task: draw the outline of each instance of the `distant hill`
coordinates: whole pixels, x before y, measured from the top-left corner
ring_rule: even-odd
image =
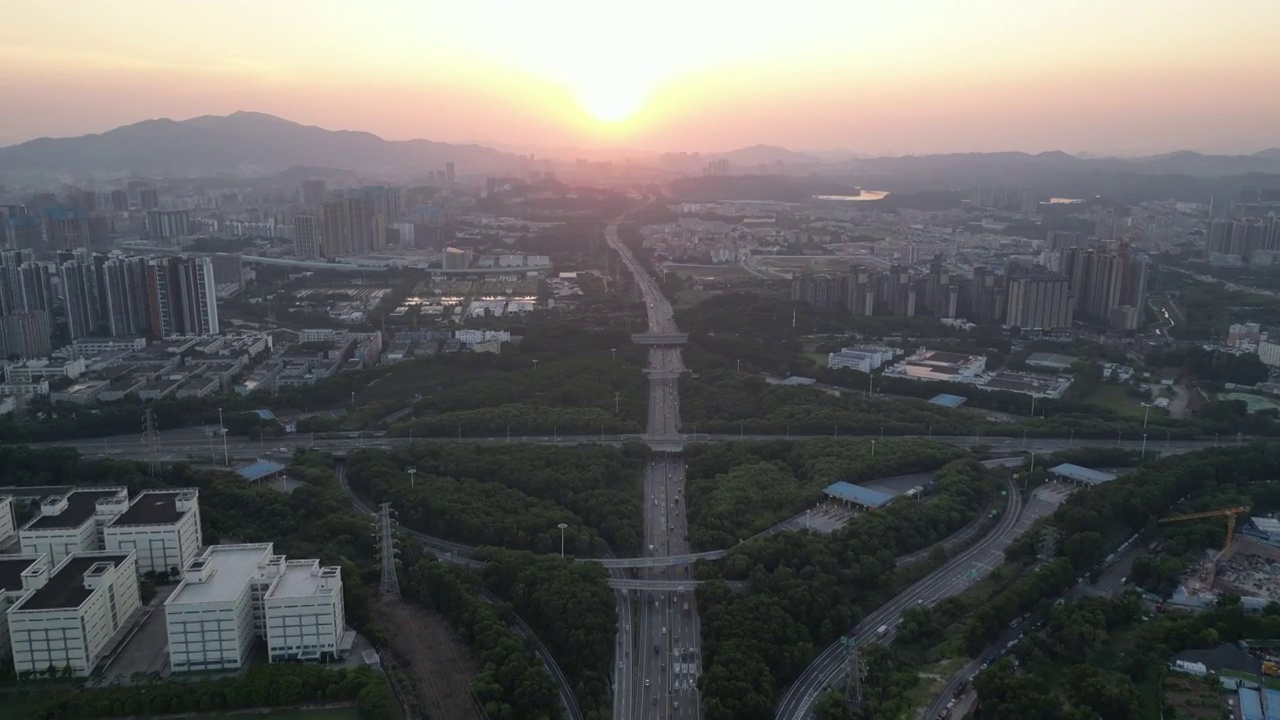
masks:
[[[763,164],[768,165],[779,162],[789,165],[807,165],[820,164],[822,160],[814,156],[779,147],[766,145],[758,145],[726,152],[707,154],[705,157],[711,160],[726,159],[733,165],[753,167]]]
[[[459,145],[423,140],[389,141],[366,132],[336,131],[301,124],[262,113],[238,112],[225,116],[203,116],[179,122],[169,119],[147,120],[99,134],[68,138],[42,138],[0,149],[0,173],[54,173],[191,177],[227,174],[257,177],[281,172],[295,166],[319,166],[387,176],[420,175],[426,170],[443,169],[445,162],[453,162],[466,171],[489,171],[509,166],[514,156],[480,145]]]

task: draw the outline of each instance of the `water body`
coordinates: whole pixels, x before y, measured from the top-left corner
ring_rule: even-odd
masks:
[[[850,201],[856,202],[865,201],[873,201],[880,200],[888,196],[890,193],[886,191],[864,190],[860,188],[860,195],[855,196],[839,195],[818,195],[813,198],[817,200],[841,202]]]

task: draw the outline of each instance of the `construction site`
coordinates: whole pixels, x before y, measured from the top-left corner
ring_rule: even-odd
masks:
[[[1280,537],[1268,531],[1277,523],[1269,518],[1259,518],[1236,532],[1237,518],[1248,513],[1249,507],[1236,507],[1159,519],[1161,524],[1221,517],[1228,527],[1223,548],[1206,550],[1190,567],[1172,598],[1174,603],[1199,607],[1211,606],[1221,593],[1228,593],[1239,596],[1246,607],[1261,608],[1270,602],[1280,600]]]

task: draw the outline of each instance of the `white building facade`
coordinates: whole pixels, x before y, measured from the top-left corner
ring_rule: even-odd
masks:
[[[15,670],[20,678],[29,673],[60,672],[68,667],[72,675],[82,677],[89,675],[111,645],[112,638],[127,631],[133,616],[141,607],[134,553],[84,552],[70,555],[50,571],[47,565],[33,566],[22,574],[24,594],[6,613]]]
[[[15,514],[13,506],[13,498],[10,496],[0,496],[0,547],[4,547],[16,534],[16,525]]]
[[[317,560],[290,561],[274,552],[271,543],[212,546],[187,566],[184,579],[165,604],[171,666],[175,672],[239,668],[248,656],[256,637],[267,641],[270,661],[315,660],[339,656],[347,649],[340,568],[320,566]]]
[[[186,489],[145,491],[134,498],[127,510],[104,528],[104,549],[123,552],[132,550],[136,552],[139,573],[177,574],[199,554],[203,541],[198,500],[198,489]]]
[[[41,503],[40,514],[22,526],[19,532],[21,552],[25,554],[48,554],[50,563],[56,566],[73,553],[99,550],[103,548],[103,531],[110,522],[127,510],[129,504],[126,487],[74,490],[62,495],[45,498]]]
[[[7,610],[27,593],[23,583],[24,573],[41,565],[47,565],[47,555],[0,555],[0,659],[8,658],[11,654],[10,636],[8,630]]]

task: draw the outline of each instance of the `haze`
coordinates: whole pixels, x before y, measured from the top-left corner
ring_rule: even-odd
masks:
[[[1280,48],[1273,36],[1280,13],[1274,0],[1087,0],[1042,2],[921,0],[899,3],[654,1],[632,4],[560,0],[480,3],[365,0],[359,3],[227,0],[200,4],[123,0],[113,3],[10,2],[0,45],[0,90],[10,111],[0,117],[0,144],[95,132],[152,117],[182,118],[252,109],[323,127],[367,130],[385,137],[539,145],[623,146],[656,150],[722,150],[764,142],[799,149],[843,149],[879,153],[1060,149],[1125,155],[1188,148],[1214,152],[1252,152],[1280,144]]]

